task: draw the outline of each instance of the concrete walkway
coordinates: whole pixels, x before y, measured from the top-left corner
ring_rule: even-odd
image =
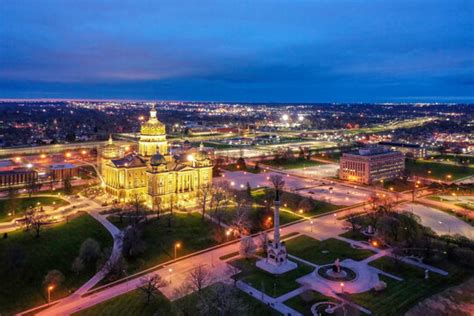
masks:
[[[261,301],[262,303],[271,307],[279,312],[284,315],[293,316],[301,316],[303,315],[291,308],[284,304],[280,298],[285,299],[285,295],[278,298],[273,298],[245,283],[241,281],[237,281],[236,286],[241,290],[253,297]],[[294,290],[298,292],[301,288]],[[290,297],[292,297],[300,294],[298,293]],[[290,292],[291,293],[294,291]]]

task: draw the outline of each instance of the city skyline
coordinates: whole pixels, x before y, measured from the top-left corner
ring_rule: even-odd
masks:
[[[474,50],[472,19],[473,5],[464,1],[405,1],[394,3],[379,1],[369,3],[337,1],[330,4],[323,1],[311,2],[212,2],[180,6],[171,2],[156,4],[124,1],[117,3],[82,2],[74,5],[54,1],[17,3],[4,2],[1,13],[0,34],[5,40],[0,45],[0,98],[174,100],[248,102],[473,102]]]

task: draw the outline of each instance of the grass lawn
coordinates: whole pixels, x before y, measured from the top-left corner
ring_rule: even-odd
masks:
[[[299,210],[302,206],[300,204],[302,200],[308,199],[310,204],[312,208],[303,212],[301,215],[308,216],[312,216],[336,210],[345,207],[345,206],[336,205],[322,201],[309,199],[300,195],[294,193],[288,192],[283,192],[281,199],[281,204],[282,208],[289,210],[295,211],[296,215],[300,214]],[[252,195],[254,202],[258,204],[263,205],[265,201],[273,197],[270,193],[272,190],[264,188],[260,188],[252,190]]]
[[[144,293],[139,289],[137,289],[127,293],[116,297],[81,311],[73,314],[73,315],[78,316],[115,315],[171,315],[173,312],[173,308],[172,304],[165,296],[161,294],[147,306],[145,303]]]
[[[312,267],[298,263],[298,268],[281,275],[274,275],[266,272],[256,267],[256,263],[257,259],[253,258],[248,259],[242,258],[228,262],[241,270],[241,272],[234,277],[248,284],[272,297],[277,297],[302,286],[295,280],[310,273],[314,270]]]
[[[237,171],[248,172],[255,174],[262,172],[262,168],[260,166],[260,168],[256,170],[254,167],[248,166],[247,165],[245,169],[242,169],[238,168],[236,164],[229,164],[227,165],[222,167],[222,169],[233,172]]]
[[[294,297],[284,302],[284,304],[292,308],[300,313],[305,316],[312,316],[311,307],[315,304],[319,302],[338,302],[333,298],[327,297],[323,295],[318,292],[310,290],[307,290],[301,294]]]
[[[47,302],[45,289],[42,284],[44,277],[49,270],[57,269],[61,271],[65,277],[65,282],[54,290],[52,294],[52,299],[56,299],[64,296],[76,289],[95,274],[95,267],[90,267],[77,275],[69,270],[74,259],[78,256],[81,243],[88,238],[92,238],[99,242],[102,248],[111,248],[113,244],[113,238],[103,226],[90,216],[82,213],[68,223],[62,223],[44,229],[41,233],[39,238],[35,238],[32,233],[19,230],[8,234],[8,239],[0,240],[0,261],[2,265],[0,272],[0,314],[7,315]]]
[[[262,161],[262,165],[263,164],[276,168],[289,169],[298,169],[307,167],[311,167],[323,164],[325,163],[319,161],[309,160],[301,158],[295,158],[297,159],[289,160],[281,160],[277,161],[273,160],[268,160]]]
[[[397,192],[403,192],[409,190],[413,190],[413,183],[408,182],[400,180],[401,179],[393,179],[395,180],[390,180],[384,181],[383,185],[385,189]]]
[[[7,199],[0,199],[0,222],[10,221],[14,218],[21,217],[28,208],[35,206],[39,203],[43,206],[53,206],[58,207],[70,204],[68,202],[60,198],[52,197],[44,197],[27,197],[15,198],[10,201]],[[10,212],[10,206],[16,210],[14,215],[8,217],[8,212]]]
[[[196,306],[197,302],[197,295],[191,294],[174,302],[170,302],[165,296],[161,294],[153,301],[148,305],[145,304],[143,292],[137,289],[104,302],[82,311],[72,314],[78,316],[114,315],[118,316],[139,315],[145,316],[150,315],[179,315],[181,314],[177,306],[181,305],[188,306]],[[271,309],[243,292],[239,291],[237,295],[240,300],[248,307],[248,315],[280,315],[279,313]],[[202,291],[208,291],[211,286]]]
[[[469,176],[474,175],[474,168],[466,166],[461,166],[438,163],[424,160],[416,160],[406,159],[406,169],[408,173],[418,176],[427,177],[443,180],[447,180],[447,176],[451,175],[450,180],[455,180]],[[428,173],[429,170],[432,173]]]
[[[450,264],[448,268],[450,274],[445,277],[434,273],[430,273],[428,281],[424,279],[424,272],[422,269],[403,263],[396,265],[393,259],[387,257],[383,257],[370,263],[370,265],[374,266],[384,271],[394,274],[403,278],[401,282],[379,274],[380,279],[387,283],[387,287],[384,291],[377,293],[373,291],[350,295],[350,298],[360,305],[368,308],[376,315],[403,315],[408,309],[421,300],[443,290],[448,287],[463,281],[472,273],[457,266]]]
[[[368,241],[369,238],[361,233],[360,230],[353,231],[352,229],[351,229],[346,232],[340,235],[342,237],[348,238],[352,240],[361,241]]]
[[[358,249],[353,248],[347,243],[333,238],[322,241],[314,239],[305,235],[301,235],[285,242],[288,253],[295,256],[306,260],[318,265],[328,264],[333,263],[338,257],[341,261],[347,258],[360,261],[374,254],[374,253],[368,250]],[[326,253],[322,253],[325,251],[329,251]]]
[[[219,244],[213,236],[217,228],[218,233],[224,235],[224,230],[208,220],[202,221],[200,214],[194,213],[191,214],[174,214],[171,227],[168,227],[168,216],[164,216],[158,219],[151,219],[145,226],[143,233],[143,239],[146,243],[146,248],[145,253],[135,260],[129,261],[128,270],[129,273],[134,273],[161,263],[174,259],[174,246],[176,242],[181,242],[181,247],[178,251],[178,257]]]

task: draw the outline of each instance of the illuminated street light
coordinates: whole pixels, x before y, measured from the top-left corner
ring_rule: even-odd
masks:
[[[341,289],[341,293],[344,293],[344,284],[342,281],[340,284]]]
[[[30,169],[34,166],[30,163],[29,163],[25,166]]]
[[[298,116],[298,119],[300,122],[304,120],[304,117],[302,116]]]
[[[187,156],[187,160],[191,162],[195,161],[194,160],[194,156],[191,154],[190,154]]]
[[[69,158],[73,155],[69,152],[67,152],[65,155],[65,157]]]
[[[41,154],[40,157],[41,159],[45,159],[46,158],[46,154]]]
[[[289,116],[287,114],[283,114],[282,116],[282,120],[284,121],[288,121],[289,120]]]
[[[177,256],[177,249],[181,247],[181,244],[179,243],[175,243],[174,248],[174,257],[176,260]]]
[[[83,155],[85,155],[87,153],[86,150],[82,150],[81,153]]]
[[[54,286],[50,285],[50,287],[49,285],[47,289],[48,293],[48,305],[50,304],[51,298],[51,292],[54,288]]]

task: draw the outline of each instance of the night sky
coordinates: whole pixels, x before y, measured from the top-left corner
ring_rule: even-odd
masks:
[[[325,0],[303,1],[298,0],[276,1],[242,0],[156,1],[17,0],[0,0],[0,98],[56,98],[196,100],[298,102],[403,102],[407,101],[474,102],[474,0],[423,1],[413,0]]]

